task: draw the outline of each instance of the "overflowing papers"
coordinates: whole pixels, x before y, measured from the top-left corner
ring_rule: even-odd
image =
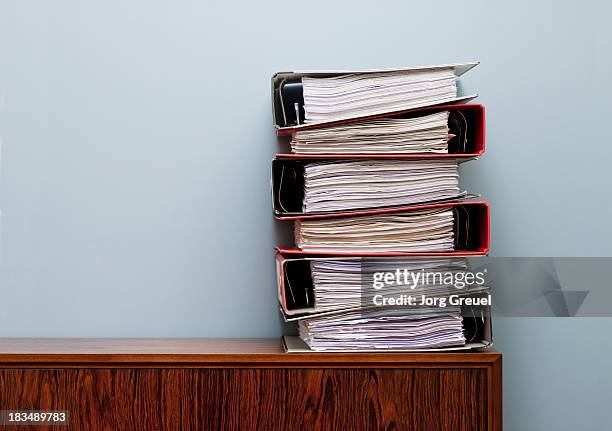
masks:
[[[385,119],[314,129],[299,130],[294,133],[291,142],[292,153],[309,155],[332,154],[399,154],[422,153],[448,153],[449,132],[448,123],[449,111],[444,111],[439,113],[408,119]]]
[[[384,214],[380,214],[324,219],[312,219],[296,220],[294,232],[296,245],[303,250],[309,252],[341,252],[360,253],[383,252],[445,252],[454,250],[454,235],[453,231],[454,219],[452,209],[447,208],[422,210]]]
[[[441,313],[433,309],[426,313],[422,311],[418,313],[399,309],[381,309],[354,311],[327,316],[318,316],[302,320],[299,324],[299,330],[300,338],[314,351],[337,350],[388,349],[423,349],[465,345],[466,341],[463,330],[463,321],[458,308],[450,308]]]
[[[323,122],[372,115],[424,106],[433,105],[451,101],[457,96],[456,78],[452,67],[433,70],[401,71],[370,73],[359,73],[326,78],[302,77],[304,101],[305,122]]]
[[[400,294],[425,294],[431,296],[462,292],[457,287],[444,283],[443,278],[425,276],[427,273],[434,274],[448,274],[461,273],[467,271],[467,262],[465,258],[421,259],[407,259],[372,259],[365,261],[361,259],[311,259],[310,264],[314,295],[314,306],[313,313],[373,306],[372,297],[382,292],[372,288],[373,274],[384,272],[392,272],[398,269],[414,272],[421,275],[413,284],[386,284],[382,293],[389,296]]]
[[[334,211],[404,205],[456,198],[460,195],[458,165],[456,160],[417,161],[403,160],[382,160],[312,163],[304,167],[304,191],[303,212]]]

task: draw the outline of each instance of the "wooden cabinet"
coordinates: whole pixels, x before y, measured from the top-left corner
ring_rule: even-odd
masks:
[[[279,430],[502,430],[501,388],[501,354],[496,352],[415,354],[382,353],[370,354],[285,354],[277,340],[159,340],[7,339],[0,341],[0,410],[67,410],[70,414],[69,426],[54,426],[63,430]]]

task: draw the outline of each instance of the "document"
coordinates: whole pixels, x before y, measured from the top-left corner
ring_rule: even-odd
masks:
[[[443,252],[454,251],[454,234],[453,230],[454,222],[453,210],[447,207],[442,209],[429,209],[398,213],[322,219],[304,219],[296,221],[294,231],[296,245],[305,252],[348,252],[352,253],[373,252]]]
[[[299,321],[299,336],[313,351],[337,350],[402,349],[424,349],[466,345],[466,341],[463,329],[463,321],[459,308],[449,308],[442,312],[432,309],[415,312],[401,309],[381,309],[361,310],[304,319]]]
[[[342,162],[327,162],[307,164],[304,169],[304,186],[303,213],[314,212],[337,211],[405,205],[443,200],[454,199],[460,196],[459,186],[458,161],[451,159],[438,160],[362,160]]]
[[[416,70],[369,73],[358,73],[325,78],[313,77],[302,77],[305,122],[321,122],[339,120],[354,117],[373,115],[431,105],[452,101],[457,95],[456,76],[452,67],[430,70]]]
[[[292,152],[296,154],[312,155],[331,154],[387,154],[448,153],[449,129],[448,125],[449,111],[444,111],[433,114],[409,119],[391,118],[326,127],[318,129],[311,129],[299,130],[294,133],[290,143]]]
[[[313,313],[362,307],[373,304],[372,296],[380,292],[373,289],[371,284],[374,273],[392,272],[399,269],[416,273],[422,272],[422,276],[412,285],[394,283],[385,285],[384,294],[389,297],[402,294],[437,296],[458,292],[457,288],[450,284],[445,284],[443,280],[425,276],[425,272],[451,274],[463,273],[468,269],[467,260],[463,258],[428,258],[424,259],[389,258],[383,259],[314,259],[310,261],[311,278],[313,283],[314,303]],[[465,291],[474,291],[469,285]]]

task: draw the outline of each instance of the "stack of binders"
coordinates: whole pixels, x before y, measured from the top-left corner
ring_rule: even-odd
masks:
[[[294,222],[295,247],[278,247],[276,260],[279,304],[285,320],[299,322],[299,336],[283,336],[286,351],[408,351],[449,350],[485,347],[491,345],[491,323],[488,314],[471,311],[467,317],[463,305],[419,308],[374,306],[372,301],[377,292],[371,289],[372,276],[400,268],[414,272],[465,273],[468,266],[467,257],[487,254],[489,249],[489,208],[486,202],[467,200],[474,197],[459,188],[458,164],[483,154],[485,147],[485,113],[483,105],[465,103],[477,96],[457,96],[457,77],[474,67],[477,62],[405,69],[357,71],[279,72],[272,77],[273,116],[279,138],[285,140],[289,153],[277,154],[272,163],[272,188],[273,210],[276,219]],[[448,293],[448,286],[440,281],[411,285],[411,293],[436,297]],[[404,286],[392,284],[386,287],[386,295],[402,294]],[[478,292],[481,286],[468,286],[463,293]]]

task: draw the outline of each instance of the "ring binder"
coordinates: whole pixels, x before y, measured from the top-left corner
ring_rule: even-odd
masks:
[[[322,256],[334,255],[339,256],[455,256],[486,255],[490,247],[489,205],[485,202],[477,201],[469,201],[465,202],[451,202],[409,206],[405,207],[378,209],[362,211],[340,212],[329,214],[305,215],[287,217],[283,220],[303,220],[354,217],[365,217],[382,214],[407,214],[417,211],[436,209],[452,209],[455,217],[453,227],[455,235],[466,239],[455,244],[454,250],[445,252],[424,250],[411,252],[380,252],[368,251],[364,252],[312,251],[305,251],[297,247],[276,247],[277,251],[287,255]],[[465,223],[468,218],[470,223]]]
[[[279,130],[303,127],[299,120],[300,114],[296,115],[295,112],[287,111],[287,107],[293,107],[296,102],[300,107],[300,113],[303,113],[304,100],[302,78],[324,78],[337,77],[354,74],[368,75],[375,74],[411,72],[413,73],[438,71],[446,69],[451,69],[456,77],[460,76],[479,64],[478,62],[468,62],[443,65],[406,68],[366,70],[346,70],[278,72],[273,75],[271,80],[272,88],[272,102],[273,118],[275,126]],[[458,96],[439,103],[425,103],[419,106],[429,106],[437,104],[458,103],[474,99],[476,95]],[[366,115],[357,115],[353,118],[363,119],[369,117]],[[392,110],[388,113],[396,112],[401,110]]]
[[[312,160],[288,159],[273,159],[272,164],[272,175],[271,186],[273,209],[276,218],[282,218],[289,216],[307,214],[328,214],[337,211],[350,211],[375,207],[379,201],[385,200],[385,207],[392,207],[459,200],[466,198],[467,193],[459,190],[457,166],[459,159],[425,159],[420,164],[416,160],[392,161],[381,160],[376,162],[341,160],[331,160],[329,165],[314,165]],[[361,173],[363,177],[376,182],[380,195],[374,195],[368,191],[367,184],[363,184],[360,188],[354,188],[332,172],[338,169],[345,171],[345,178],[350,172]],[[346,201],[339,205],[325,204],[325,199],[329,201],[329,197],[321,198],[322,193],[342,194],[346,190],[352,190],[354,200],[350,203]],[[337,185],[312,177],[317,173],[307,174],[310,169],[320,171],[324,168],[330,178],[336,178]],[[400,178],[404,179],[404,188],[396,186]],[[386,179],[379,178],[387,172]]]
[[[370,117],[366,120],[389,119],[407,119],[429,115],[445,111],[449,111],[449,133],[456,136],[448,140],[448,153],[368,153],[338,154],[334,153],[324,154],[312,154],[278,153],[275,158],[310,159],[329,159],[352,158],[385,159],[420,159],[455,158],[466,161],[484,154],[486,145],[485,139],[486,133],[486,126],[485,109],[482,104],[465,104],[443,105],[435,107],[418,108],[389,114]],[[329,127],[359,123],[367,119],[352,119],[323,125],[318,124],[312,125],[307,124],[302,127],[288,130],[278,130],[277,134],[282,141],[292,137],[299,130],[324,130]]]

